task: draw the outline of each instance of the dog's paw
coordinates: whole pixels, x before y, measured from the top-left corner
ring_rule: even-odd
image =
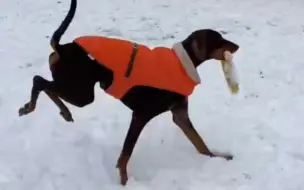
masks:
[[[228,161],[233,159],[233,156],[229,154],[219,153],[213,153],[213,156],[211,157],[217,157],[226,159]]]
[[[67,122],[74,122],[74,119],[73,121],[72,114],[68,111],[64,111],[66,112],[61,111],[60,114]]]
[[[123,168],[119,166],[119,163],[118,165],[117,163],[116,168],[118,168],[120,175],[120,183],[123,187],[124,186],[126,185],[128,180],[128,176],[127,173],[126,168]]]
[[[125,186],[127,184],[128,178],[127,174],[125,173],[120,173],[120,182],[122,186]]]
[[[231,155],[227,155],[222,157],[225,158],[227,161],[232,160],[233,160],[233,156]]]
[[[35,109],[35,105],[33,105],[33,104],[29,102],[30,103],[27,103],[22,107],[19,109],[19,116],[27,115],[28,114],[34,111]]]

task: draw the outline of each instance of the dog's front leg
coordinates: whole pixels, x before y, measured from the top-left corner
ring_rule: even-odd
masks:
[[[195,147],[199,153],[212,157],[222,157],[226,159],[226,160],[230,160],[234,157],[230,155],[220,154],[215,154],[210,151],[200,136],[195,129],[189,117],[188,110],[188,102],[186,98],[185,101],[181,102],[181,103],[176,105],[171,111],[173,115],[173,120],[176,125],[180,128]]]
[[[72,115],[71,114],[69,110],[54,92],[55,87],[54,86],[53,82],[48,81],[42,77],[40,76],[34,76],[33,80],[33,84],[31,92],[31,97],[29,102],[19,109],[19,116],[26,115],[34,111],[37,103],[38,97],[41,91],[44,91],[49,97],[57,106],[60,110],[60,113],[63,118],[67,121],[73,121]]]
[[[141,132],[145,126],[156,114],[141,114],[134,112],[133,111],[131,122],[126,138],[124,142],[123,148],[119,158],[117,162],[117,166],[115,166],[119,169],[121,182],[122,185],[125,185],[128,179],[127,170],[127,164],[130,158],[133,151],[135,145]]]

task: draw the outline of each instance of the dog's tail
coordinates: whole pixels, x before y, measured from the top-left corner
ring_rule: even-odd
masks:
[[[53,48],[55,52],[57,52],[59,44],[59,42],[62,36],[67,29],[71,22],[74,17],[76,10],[77,4],[77,0],[71,0],[70,8],[65,18],[60,25],[56,31],[54,32],[52,38],[51,36],[50,44],[52,48]]]

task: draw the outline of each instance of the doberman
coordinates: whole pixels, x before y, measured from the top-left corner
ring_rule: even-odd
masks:
[[[67,29],[71,22],[75,14],[77,5],[77,0],[71,0],[70,9],[62,23],[53,34],[50,43],[54,51],[50,54],[49,58],[50,70],[54,81],[49,81],[38,75],[33,77],[33,85],[31,91],[31,97],[29,102],[19,109],[19,115],[27,115],[35,110],[38,97],[41,91],[44,91],[48,96],[59,108],[61,116],[68,122],[73,122],[72,114],[62,101],[63,100],[77,107],[84,107],[94,101],[94,85],[99,81],[101,89],[106,90],[111,87],[115,76],[112,70],[100,64],[89,56],[87,51],[81,46],[74,41],[63,45],[59,44],[60,39]],[[231,161],[232,155],[218,154],[216,155],[210,151],[190,121],[188,113],[188,95],[168,90],[150,86],[140,85],[133,85],[119,100],[132,111],[132,117],[130,126],[125,139],[121,153],[116,166],[119,169],[121,185],[125,185],[128,179],[127,170],[127,165],[139,136],[144,127],[150,120],[158,115],[168,111],[172,112],[173,118],[173,122],[182,130],[185,135],[192,143],[199,153],[212,157],[221,157]],[[198,66],[205,61],[212,59],[219,60],[223,60],[224,50],[234,53],[240,48],[236,44],[223,38],[219,32],[209,29],[201,29],[193,32],[185,39],[179,43],[180,45],[176,52],[182,52],[180,60],[188,58],[188,63],[195,71]]]

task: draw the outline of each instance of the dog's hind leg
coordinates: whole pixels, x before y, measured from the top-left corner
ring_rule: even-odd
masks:
[[[19,116],[26,115],[34,111],[37,103],[38,97],[41,91],[44,91],[49,97],[57,106],[60,110],[60,113],[63,118],[67,121],[73,121],[72,115],[71,114],[69,110],[65,105],[53,91],[55,87],[54,83],[47,80],[40,76],[34,76],[33,79],[33,84],[31,92],[31,97],[29,102],[25,104],[22,108],[19,109]]]
[[[173,115],[173,120],[175,124],[179,127],[195,147],[199,153],[212,157],[222,157],[226,159],[227,160],[231,160],[233,157],[229,155],[216,155],[210,151],[200,136],[195,129],[189,117],[188,110],[188,102],[185,98],[185,101],[181,102],[181,103],[176,105],[171,111]]]

